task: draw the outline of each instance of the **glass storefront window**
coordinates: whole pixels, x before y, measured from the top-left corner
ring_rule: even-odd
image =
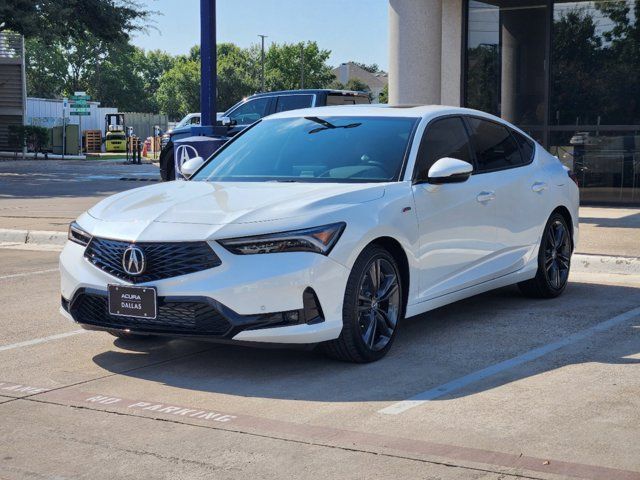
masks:
[[[553,35],[551,61],[550,125],[570,125],[595,127],[599,125],[640,125],[640,22],[639,16],[640,3],[634,0],[612,0],[614,1],[555,2],[553,9]]]
[[[471,0],[469,6],[467,49],[466,102],[467,106],[495,114],[526,129],[544,124],[545,108],[544,100],[545,88],[545,73],[546,17],[547,8],[545,1],[505,2],[484,2]]]
[[[581,190],[581,201],[588,203],[605,203],[618,204],[640,203],[640,125],[636,131],[616,131],[594,132],[569,130],[552,132],[550,136],[550,152],[558,157],[564,165],[576,172]]]
[[[465,105],[495,114],[521,127],[578,174],[582,201],[587,203],[640,204],[640,0],[565,1],[545,0],[467,0],[468,13],[465,64]]]

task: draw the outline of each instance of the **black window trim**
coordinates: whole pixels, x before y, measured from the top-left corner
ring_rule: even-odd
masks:
[[[415,162],[411,181],[413,185],[427,183],[429,180],[418,180],[418,170],[419,164],[425,149],[426,136],[431,126],[438,121],[453,118],[459,118],[461,121],[466,134],[470,150],[470,157],[472,161],[473,171],[474,173],[477,168],[477,164],[475,156],[475,151],[472,147],[471,137],[469,128],[463,114],[459,113],[455,113],[451,114],[447,114],[438,116],[430,120],[426,126],[422,135],[418,149],[417,156]]]
[[[495,124],[505,128],[517,146],[522,159],[524,160],[523,153],[519,143],[512,133],[513,128],[504,123],[478,115],[468,114],[463,114],[462,116],[466,127],[472,149],[472,155],[474,162],[474,170],[471,175],[478,175],[525,167],[531,164],[535,157],[535,141],[534,144],[533,153],[528,162],[513,166],[509,166],[480,171],[478,168],[479,164],[476,155],[476,149],[474,143],[471,125],[470,124],[469,119],[473,118]],[[528,136],[524,135],[524,136],[528,141],[532,141]]]

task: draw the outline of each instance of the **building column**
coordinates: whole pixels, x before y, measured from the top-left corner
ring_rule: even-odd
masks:
[[[389,0],[390,63],[389,68],[389,103],[394,104],[441,104],[442,19],[442,0]]]

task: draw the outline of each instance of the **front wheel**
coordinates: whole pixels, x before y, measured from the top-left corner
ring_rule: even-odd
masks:
[[[538,268],[536,276],[532,279],[518,284],[521,291],[527,296],[538,298],[553,298],[559,296],[564,290],[568,282],[572,251],[572,245],[571,232],[564,217],[557,213],[553,213],[547,223],[541,241],[538,257]]]
[[[371,246],[364,250],[355,263],[348,280],[343,305],[343,329],[338,339],[323,344],[325,353],[336,359],[357,363],[373,362],[384,357],[391,347],[396,333],[398,324],[404,314],[403,295],[401,278],[397,262],[386,250],[377,246]]]

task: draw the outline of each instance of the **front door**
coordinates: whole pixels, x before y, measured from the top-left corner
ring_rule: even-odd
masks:
[[[420,234],[419,260],[420,266],[420,290],[419,301],[429,300],[482,282],[492,276],[489,264],[500,246],[496,238],[494,198],[484,175],[472,175],[466,182],[449,184],[435,185],[428,183],[428,170],[439,158],[450,157],[473,163],[473,156],[464,122],[460,117],[454,116],[435,120],[427,128],[422,140],[418,156],[413,193],[419,222]]]

